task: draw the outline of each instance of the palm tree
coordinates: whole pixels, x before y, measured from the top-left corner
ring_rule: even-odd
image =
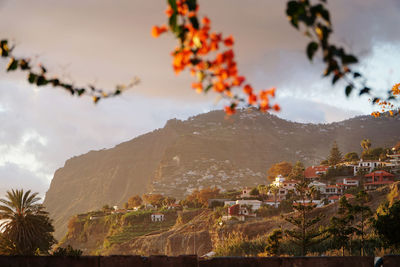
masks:
[[[360,144],[363,149],[363,151],[367,151],[371,146],[371,141],[369,139],[365,139],[365,137],[361,142]]]
[[[7,247],[9,254],[22,255],[32,255],[37,252],[46,253],[55,242],[55,241],[51,233],[55,232],[47,213],[42,205],[37,203],[41,199],[37,197],[38,193],[33,193],[29,190],[25,192],[22,190],[12,190],[7,192],[5,199],[0,199],[0,219],[4,221],[0,224],[0,228],[3,232],[2,237],[6,242],[1,242],[9,244]]]

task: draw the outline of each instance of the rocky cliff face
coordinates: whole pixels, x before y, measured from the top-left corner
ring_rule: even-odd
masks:
[[[171,120],[163,128],[138,137],[110,149],[95,151],[67,160],[64,167],[56,171],[44,202],[53,219],[56,230],[56,236],[59,240],[66,232],[68,220],[72,215],[100,208],[105,204],[122,205],[130,196],[147,192],[158,192],[173,196],[179,199],[194,189],[209,186],[218,186],[225,189],[239,188],[266,182],[266,171],[274,163],[284,160],[294,162],[299,160],[308,165],[317,164],[328,155],[330,147],[335,139],[343,152],[360,151],[360,139],[369,138],[375,146],[390,146],[400,139],[400,118],[382,118],[378,119],[368,116],[362,116],[341,122],[328,124],[303,124],[286,121],[272,115],[244,110],[233,116],[227,118],[222,111],[215,111],[193,117],[185,121]]]

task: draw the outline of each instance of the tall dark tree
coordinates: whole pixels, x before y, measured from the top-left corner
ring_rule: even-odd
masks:
[[[330,221],[330,224],[328,228],[328,231],[332,239],[333,243],[335,247],[342,250],[342,256],[346,255],[345,254],[345,249],[349,247],[350,243],[349,240],[356,230],[352,225],[354,220],[353,209],[352,205],[347,201],[346,197],[342,197],[339,202],[339,206],[337,214],[340,216],[333,216]]]
[[[342,154],[339,149],[337,144],[336,141],[335,141],[330,151],[330,156],[329,154],[328,161],[330,166],[334,166],[338,164],[342,161]]]
[[[0,250],[5,250],[12,255],[33,255],[38,252],[40,253],[47,254],[50,248],[55,242],[52,233],[55,232],[47,213],[42,205],[37,203],[41,199],[37,197],[38,192],[32,194],[29,189],[26,193],[22,190],[12,190],[7,192],[5,199],[0,199],[0,219],[4,220],[0,225],[3,231],[1,239],[2,239],[1,245],[6,244],[6,247],[0,248]]]
[[[344,156],[344,160],[347,162],[354,162],[359,160],[359,157],[357,153],[355,152],[348,152],[350,153],[346,153]]]
[[[365,245],[366,237],[365,239],[366,234],[366,230],[368,222],[372,215],[371,209],[365,204],[369,201],[370,197],[367,192],[363,191],[361,191],[357,194],[356,199],[356,203],[353,208],[354,213],[358,222],[355,226],[355,231],[357,235],[361,240],[361,247],[360,252],[361,256],[365,256]]]
[[[323,231],[317,227],[317,223],[322,219],[323,215],[321,214],[316,215],[312,212],[317,206],[312,202],[314,193],[316,189],[314,187],[310,187],[308,181],[304,181],[296,185],[296,190],[298,198],[293,204],[294,211],[296,211],[294,215],[288,216],[284,219],[288,222],[295,226],[295,228],[291,230],[286,230],[285,232],[293,242],[296,245],[300,248],[302,257],[303,255],[304,257],[311,246],[320,243],[323,239],[324,230]]]
[[[302,162],[298,161],[297,161],[288,177],[290,179],[291,179],[295,180],[300,181],[304,179],[304,174],[305,168]]]
[[[267,244],[265,248],[265,252],[266,252],[268,256],[279,256],[281,253],[281,248],[280,250],[281,243],[282,237],[283,239],[283,234],[281,229],[275,229],[267,238]]]
[[[373,221],[373,226],[378,235],[384,240],[387,245],[392,246],[396,248],[400,248],[400,201],[395,201],[391,207],[388,202],[384,203],[380,208],[380,212],[377,213],[376,217]]]

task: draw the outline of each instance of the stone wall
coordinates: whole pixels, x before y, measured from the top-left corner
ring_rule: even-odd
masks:
[[[275,257],[266,258],[262,257],[221,257],[209,259],[202,259],[189,255],[176,257],[160,256],[152,256],[148,257],[134,256],[84,256],[80,257],[36,256],[0,256],[0,267],[51,267],[55,266],[60,267],[103,267],[107,266],[118,267],[126,266],[145,267],[163,266],[164,267],[209,267],[213,266],[224,267],[290,267],[294,266],[299,267],[312,267],[316,266],[331,267],[370,267],[374,266],[374,257]],[[400,255],[391,255],[383,257],[384,267],[396,267],[400,266]]]

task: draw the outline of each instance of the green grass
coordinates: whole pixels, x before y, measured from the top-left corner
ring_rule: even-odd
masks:
[[[110,246],[115,243],[119,244],[130,240],[136,237],[145,235],[153,232],[162,230],[163,231],[170,229],[175,223],[177,218],[176,212],[169,212],[166,215],[166,220],[162,222],[151,222],[150,218],[151,212],[142,212],[138,213],[133,213],[125,214],[125,220],[126,224],[118,231],[112,235],[107,237]]]

